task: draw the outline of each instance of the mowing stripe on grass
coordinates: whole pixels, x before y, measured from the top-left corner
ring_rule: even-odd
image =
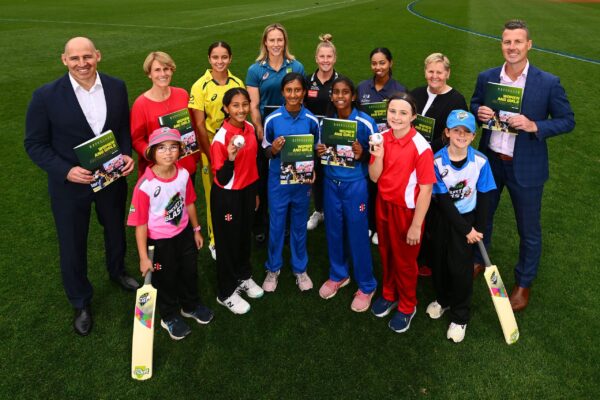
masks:
[[[446,23],[442,21],[423,15],[415,10],[415,5],[423,0],[415,0],[407,5],[407,10],[412,14],[418,17],[433,23],[441,25],[448,28],[479,36],[499,41],[502,41],[500,36],[491,35],[474,31],[464,28]],[[593,64],[600,65],[600,60],[580,56],[555,50],[538,47],[534,45],[532,48],[539,51],[563,57]]]
[[[78,25],[110,26],[115,27],[151,28],[194,31],[220,26],[264,18],[282,15],[295,13],[310,10],[339,5],[355,2],[357,0],[346,0],[333,3],[324,4],[320,4],[313,6],[274,13],[240,19],[196,27],[157,26],[153,25],[120,24],[112,23],[91,22],[73,21],[42,20],[38,19],[0,18],[0,21],[7,22],[17,22],[21,23],[25,22],[38,23],[73,24]]]

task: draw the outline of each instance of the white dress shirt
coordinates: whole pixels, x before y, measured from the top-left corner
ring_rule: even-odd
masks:
[[[84,89],[69,73],[69,77],[80,106],[84,114],[89,125],[96,136],[97,136],[101,133],[106,121],[107,107],[102,84],[98,73],[96,73],[96,79],[94,84],[89,91]]]
[[[505,132],[497,131],[492,131],[489,143],[489,148],[495,152],[503,154],[508,156],[513,157],[516,135]],[[521,75],[514,81],[509,78],[505,71],[506,63],[503,66],[500,75],[500,84],[515,87],[525,88],[526,80],[530,63],[528,61]]]

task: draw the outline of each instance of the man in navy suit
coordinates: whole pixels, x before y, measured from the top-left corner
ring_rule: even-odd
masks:
[[[489,130],[484,127],[479,149],[488,156],[498,190],[493,194],[491,199],[489,224],[483,240],[489,245],[492,231],[493,215],[498,205],[503,188],[507,186],[513,205],[520,239],[519,258],[515,268],[515,286],[510,295],[510,301],[514,311],[524,310],[529,301],[530,288],[537,273],[542,248],[541,225],[540,221],[543,186],[549,175],[548,161],[547,138],[572,131],[575,125],[574,115],[564,89],[561,85],[558,77],[530,65],[527,56],[532,44],[525,21],[511,20],[505,24],[502,36],[502,50],[505,61],[504,66],[480,72],[470,106],[471,112],[485,125],[494,115],[494,111],[484,104],[487,81],[524,88],[520,114],[511,117],[508,121],[510,126],[519,130],[517,135]],[[479,263],[475,265],[475,272],[482,271],[482,267]]]
[[[85,337],[92,329],[92,316],[90,306],[92,295],[92,287],[87,277],[87,244],[91,207],[94,202],[98,220],[104,229],[104,243],[106,255],[106,265],[110,278],[126,290],[137,290],[138,283],[125,273],[125,220],[127,185],[125,178],[121,178],[95,194],[90,185],[93,179],[92,172],[81,167],[73,148],[109,129],[114,132],[125,161],[124,175],[128,175],[134,167],[131,151],[128,96],[124,82],[97,72],[97,64],[101,59],[101,55],[90,39],[77,37],[67,41],[62,59],[69,72],[56,80],[41,87],[34,92],[27,112],[26,125],[25,148],[31,159],[48,174],[48,187],[59,243],[62,280],[68,299],[75,309],[74,330]]]

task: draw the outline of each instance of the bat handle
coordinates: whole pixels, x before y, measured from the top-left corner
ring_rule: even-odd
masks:
[[[153,264],[155,247],[153,245],[149,245],[151,246],[148,246],[148,256],[152,266]],[[152,270],[148,270],[145,277],[144,282],[145,286],[147,284],[151,284],[152,274]]]
[[[477,242],[480,252],[486,267],[487,267],[491,266],[491,262],[487,253],[483,240],[481,240]]]

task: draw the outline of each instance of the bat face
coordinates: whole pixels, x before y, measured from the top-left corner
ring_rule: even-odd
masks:
[[[152,375],[153,342],[154,332],[154,318],[157,290],[150,284],[145,284],[136,292],[136,301],[133,325],[132,359],[131,372],[132,379],[143,380],[149,379]]]
[[[505,340],[507,344],[513,344],[519,339],[519,331],[509,299],[503,282],[499,272],[495,265],[487,266],[486,268],[484,276],[490,292],[502,329]]]

